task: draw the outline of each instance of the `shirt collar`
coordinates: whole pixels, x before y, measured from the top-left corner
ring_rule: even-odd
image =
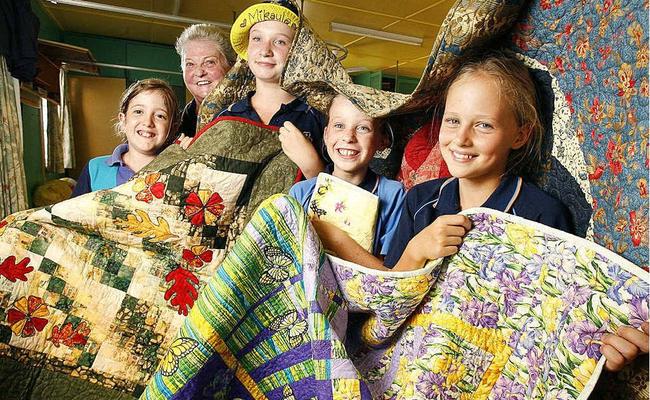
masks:
[[[483,207],[505,212],[509,212],[519,195],[522,181],[522,177],[507,175],[501,179],[499,185],[482,206]],[[460,212],[459,186],[458,179],[454,178],[446,185],[441,187],[438,201],[436,207],[442,214],[455,214]]]
[[[125,163],[123,162],[122,155],[128,151],[128,143],[122,143],[116,147],[110,157],[106,160],[106,164],[110,166],[118,165],[125,166]]]
[[[375,194],[374,191],[376,189],[377,181],[377,174],[369,168],[368,169],[366,175],[362,181],[357,186],[371,193]],[[325,168],[325,172],[332,175],[334,166],[332,164],[328,164]]]
[[[290,111],[303,112],[307,110],[309,106],[303,101],[298,97],[287,104],[282,104],[279,109],[275,114],[276,115],[288,112]],[[252,103],[252,98],[256,91],[252,91],[247,94],[245,101],[236,102],[231,106],[230,110],[231,112],[240,113],[254,111]]]

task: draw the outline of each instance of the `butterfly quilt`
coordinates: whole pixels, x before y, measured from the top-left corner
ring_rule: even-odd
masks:
[[[598,348],[602,335],[622,325],[638,326],[648,319],[648,273],[609,251],[583,239],[520,218],[487,209],[474,209],[466,213],[474,223],[458,254],[411,272],[376,271],[325,255],[303,209],[293,198],[278,195],[264,202],[205,287],[141,399],[261,398],[378,399],[506,399],[587,399],[604,363]],[[348,320],[352,312],[367,316],[358,330],[348,332]]]

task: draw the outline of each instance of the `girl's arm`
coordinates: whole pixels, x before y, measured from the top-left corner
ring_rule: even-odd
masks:
[[[362,247],[344,231],[330,223],[323,221],[314,219],[311,222],[325,248],[335,253],[337,257],[369,268],[380,270],[390,270],[383,265],[383,260],[374,256]]]
[[[302,132],[291,123],[287,121],[279,130],[279,137],[284,153],[299,167],[303,174],[307,179],[315,177],[319,173],[323,171],[325,166],[318,153],[308,138],[304,136]]]
[[[457,214],[455,215],[445,215],[441,216],[411,239],[399,260],[395,265],[394,270],[412,270],[420,268],[428,261],[454,254],[457,252],[467,231],[471,228],[471,221],[464,215]]]

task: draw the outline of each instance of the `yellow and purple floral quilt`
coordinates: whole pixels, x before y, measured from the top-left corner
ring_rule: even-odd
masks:
[[[146,399],[265,399],[401,399],[587,399],[603,365],[599,348],[602,335],[622,325],[638,326],[648,318],[648,273],[598,245],[536,223],[488,209],[476,209],[466,212],[474,224],[458,254],[413,272],[388,272],[372,270],[325,255],[302,208],[294,199],[278,195],[264,202],[204,289],[141,398]],[[347,332],[350,313],[364,313],[367,320],[357,329]]]

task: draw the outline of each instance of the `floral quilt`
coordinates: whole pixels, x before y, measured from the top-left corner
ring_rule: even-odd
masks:
[[[325,255],[302,207],[293,199],[279,194],[263,203],[205,288],[141,398],[146,399],[259,398],[385,399],[587,399],[604,363],[599,350],[601,336],[621,325],[638,326],[648,318],[648,273],[598,245],[536,223],[488,209],[467,210],[474,224],[458,254],[415,271],[404,273],[372,270]],[[364,313],[365,321],[359,328],[348,331],[348,318],[354,313]]]
[[[48,207],[11,215],[0,222],[0,374],[4,399],[41,398],[33,389],[48,386],[48,398],[63,398],[71,387],[75,395],[84,394],[84,398],[128,398],[127,394],[139,394],[169,347],[183,319],[193,305],[199,292],[223,258],[233,238],[239,235],[250,213],[261,200],[274,193],[287,191],[295,179],[297,168],[283,153],[276,132],[253,124],[225,119],[207,128],[187,152],[176,145],[169,148],[147,169],[128,182],[111,190],[98,191]]]

